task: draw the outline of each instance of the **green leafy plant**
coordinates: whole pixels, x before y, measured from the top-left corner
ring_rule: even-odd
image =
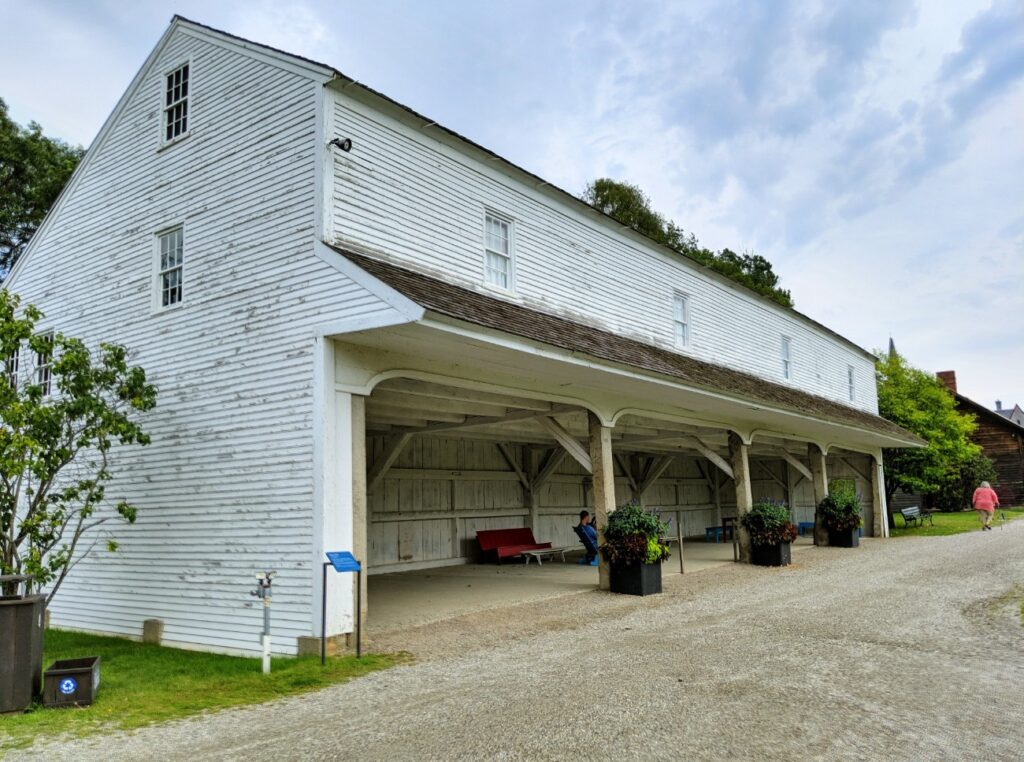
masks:
[[[849,531],[860,527],[862,523],[860,500],[856,494],[845,490],[837,493],[829,493],[817,507],[817,511],[826,527],[832,531],[838,532]]]
[[[608,524],[603,528],[605,542],[599,549],[609,563],[624,566],[643,563],[649,564],[658,563],[670,557],[669,547],[659,539],[668,532],[668,525],[655,513],[646,511],[639,503],[631,502],[619,508],[609,516]]]
[[[129,365],[127,348],[116,344],[102,344],[92,352],[83,341],[56,333],[38,333],[35,325],[44,315],[30,304],[22,309],[17,296],[0,290],[0,357],[8,359],[0,382],[0,574],[30,575],[30,591],[47,587],[50,601],[74,564],[101,541],[109,551],[116,550],[116,543],[93,530],[108,520],[118,517],[132,524],[136,517],[136,508],[126,501],[110,502],[105,490],[111,479],[110,456],[112,445],[145,445],[150,442],[134,415],[155,407],[156,391],[141,368]]]
[[[750,511],[741,517],[741,523],[750,536],[753,545],[775,545],[785,542],[792,542],[798,535],[798,528],[791,522],[789,511],[784,502],[765,500],[754,503]]]

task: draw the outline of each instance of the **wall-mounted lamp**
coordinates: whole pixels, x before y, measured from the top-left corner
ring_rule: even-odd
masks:
[[[333,138],[329,143],[329,145],[338,147],[345,152],[350,152],[352,147],[352,140],[349,138],[342,139],[338,138]]]

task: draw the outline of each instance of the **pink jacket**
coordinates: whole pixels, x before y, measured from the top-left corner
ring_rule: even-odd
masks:
[[[990,488],[979,487],[974,491],[972,501],[973,505],[976,510],[994,511],[994,508],[999,505],[999,500],[995,491]]]

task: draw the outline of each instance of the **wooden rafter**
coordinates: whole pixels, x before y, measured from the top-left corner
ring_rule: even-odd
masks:
[[[578,408],[565,405],[555,405],[550,410],[540,411],[529,409],[511,411],[503,416],[466,416],[462,422],[454,423],[430,423],[424,426],[400,428],[396,427],[396,433],[433,433],[477,426],[532,419],[539,419],[543,420],[550,415],[577,411]]]
[[[639,492],[642,494],[648,490],[664,473],[671,465],[675,459],[675,455],[666,455],[658,458],[652,459],[651,463],[639,485]]]
[[[500,453],[518,477],[523,488],[528,491],[531,489],[530,481],[527,476],[517,463],[507,445],[499,442],[496,445]]]
[[[482,391],[411,379],[392,379],[387,381],[380,387],[381,391],[398,391],[402,393],[447,400],[462,400],[510,408],[535,410],[539,412],[550,411],[552,407],[551,403],[512,395]]]
[[[785,490],[788,490],[788,485],[780,479],[761,461],[753,461],[767,476]]]
[[[733,470],[729,462],[713,450],[699,438],[690,436],[681,438],[685,440],[685,446],[697,451],[712,463],[719,469],[731,478],[734,478]]]
[[[629,465],[620,453],[614,453],[613,457],[622,472],[626,478],[632,491],[639,492],[638,481]]]
[[[539,470],[536,476],[532,479],[531,489],[535,491],[542,487],[554,473],[568,453],[563,449],[555,447],[551,450]]]
[[[783,450],[778,454],[799,473],[805,478],[810,481],[812,478],[812,474],[810,468],[797,458],[785,450]]]
[[[565,450],[571,456],[585,468],[588,472],[593,473],[593,468],[590,456],[585,447],[567,430],[556,420],[548,416],[538,417],[538,421]]]
[[[409,433],[404,433],[395,437],[386,439],[384,450],[367,473],[366,490],[371,494],[383,479],[387,472],[397,460],[401,453],[413,436]]]

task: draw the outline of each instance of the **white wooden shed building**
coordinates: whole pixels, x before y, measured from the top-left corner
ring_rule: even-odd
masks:
[[[635,233],[547,182],[327,66],[175,17],[110,116],[5,286],[46,313],[42,329],[128,345],[159,388],[158,407],[145,418],[152,446],[117,451],[115,493],[140,507],[136,525],[110,525],[121,546],[115,555],[97,551],[76,568],[51,606],[55,625],[137,636],[145,618],[165,620],[164,642],[221,651],[255,651],[262,614],[249,595],[257,570],[276,569],[273,650],[292,654],[319,632],[320,571],[325,550],[352,549],[372,573],[462,563],[474,556],[476,529],[531,525],[539,539],[570,546],[581,507],[602,515],[635,496],[696,534],[763,497],[789,500],[797,520],[809,520],[832,478],[852,479],[865,502],[865,534],[886,535],[881,448],[914,444],[917,439],[878,416],[872,355],[827,328]],[[352,632],[354,600],[349,580],[333,576],[328,635]]]

